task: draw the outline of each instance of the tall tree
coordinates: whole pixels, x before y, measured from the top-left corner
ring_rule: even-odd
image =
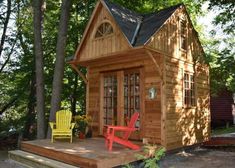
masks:
[[[38,139],[42,139],[45,138],[45,112],[44,107],[45,109],[44,86],[43,66],[43,57],[42,38],[42,33],[41,35],[42,27],[42,18],[43,0],[34,0],[34,26],[34,46],[35,54],[36,60],[35,58],[36,72],[36,98],[37,106],[36,104],[37,114],[37,137]]]
[[[235,31],[235,1],[233,0],[209,0],[210,9],[212,9],[216,10],[218,14],[215,18],[214,24],[219,25],[223,28],[224,32],[230,34],[230,33],[234,35]]]
[[[211,94],[216,95],[225,89],[235,92],[235,47],[234,49],[235,41],[234,37],[235,33],[235,0],[209,0],[209,9],[215,11],[216,14],[213,23],[216,27],[216,30],[211,31],[211,39],[214,39],[214,43],[210,44],[207,43],[207,47],[210,49],[207,52],[208,56],[210,59],[211,71],[210,69],[211,77]],[[218,32],[218,27],[222,28]],[[215,39],[216,36],[219,39]]]
[[[69,13],[71,6],[71,0],[64,0],[62,1],[61,10],[60,21],[59,26],[57,42],[56,49],[56,59],[54,72],[53,79],[52,98],[51,99],[51,107],[49,120],[51,121],[55,120],[55,113],[60,109],[61,103],[61,96],[63,81],[64,74],[65,56],[66,43],[67,37],[68,27],[69,17]]]

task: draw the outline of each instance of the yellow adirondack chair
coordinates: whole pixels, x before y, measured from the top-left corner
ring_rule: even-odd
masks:
[[[71,123],[72,117],[72,113],[70,111],[66,110],[61,110],[56,112],[56,122],[49,122],[50,126],[52,130],[51,141],[53,144],[54,139],[61,138],[70,138],[70,143],[72,143],[72,131],[75,125],[75,123]]]

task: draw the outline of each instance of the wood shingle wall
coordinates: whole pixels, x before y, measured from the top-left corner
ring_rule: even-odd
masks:
[[[160,30],[160,31],[156,33],[149,43],[148,46],[160,53],[164,55],[164,68],[161,70],[164,71],[164,90],[165,98],[164,102],[165,107],[162,112],[164,114],[162,118],[162,131],[165,131],[162,135],[162,143],[168,149],[172,149],[193,144],[202,142],[208,139],[210,135],[210,123],[209,100],[209,68],[203,61],[203,52],[200,46],[197,36],[193,29],[190,21],[187,15],[185,14],[184,9],[178,9],[174,14]],[[189,108],[184,107],[183,90],[183,82],[184,72],[193,73],[195,78],[196,106]],[[180,49],[179,21],[183,16],[187,23],[187,51],[185,52]]]
[[[104,65],[107,63],[100,64],[100,62],[98,66],[93,66],[89,67],[89,92],[87,96],[89,97],[88,114],[95,116],[93,125],[94,135],[98,135],[102,133],[102,125],[99,118],[102,109],[100,106],[100,95],[101,85],[99,85],[102,73],[103,72],[113,71],[117,70],[118,71],[122,71],[127,69],[139,67],[142,72],[142,80],[143,86],[142,95],[142,101],[143,101],[140,115],[141,119],[141,125],[140,138],[142,139],[143,137],[148,138],[156,143],[160,143],[161,137],[161,92],[160,87],[161,79],[157,73],[156,68],[151,59],[144,53],[138,55],[132,56],[128,59],[128,55],[127,54],[126,59],[121,61],[117,63],[113,62],[112,64]],[[157,90],[158,94],[156,98],[157,99],[149,100],[148,89],[154,86]],[[162,57],[160,55],[156,55],[157,60],[160,62]]]

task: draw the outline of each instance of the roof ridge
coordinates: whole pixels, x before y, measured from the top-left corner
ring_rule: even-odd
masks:
[[[109,0],[101,0],[101,1],[113,17],[119,27],[127,40],[131,46],[135,47],[136,46],[145,45],[148,40],[152,37],[152,35],[160,29],[165,22],[174,12],[178,7],[182,5],[182,3],[171,6],[152,13],[145,14],[141,14],[124,7],[118,4],[114,3]]]
[[[161,12],[171,9],[176,9],[182,5],[185,5],[183,3],[179,3],[179,4],[165,8],[158,10],[154,12],[143,14],[144,19],[145,18],[150,16],[148,15],[155,15]]]
[[[113,3],[112,1],[108,0],[101,0],[105,2],[105,4],[110,4],[119,8],[123,8],[122,9],[127,11],[131,13],[140,17],[142,17],[142,15],[141,14],[136,12],[137,11],[131,10],[123,6],[121,6],[121,5],[117,3]]]

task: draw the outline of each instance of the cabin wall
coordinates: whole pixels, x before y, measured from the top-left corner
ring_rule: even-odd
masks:
[[[202,66],[202,65],[194,67],[193,64],[183,63],[173,58],[169,57],[166,60],[166,72],[165,85],[166,101],[166,119],[165,123],[166,139],[166,149],[174,149],[180,147],[191,145],[202,142],[206,140],[210,137],[210,122],[209,99],[209,91],[208,74],[208,70],[207,66]],[[189,72],[194,74],[195,82],[196,106],[190,107],[185,107],[184,104],[183,93],[184,95],[183,86],[183,75],[185,71]]]
[[[130,48],[130,46],[125,38],[123,34],[119,29],[119,28],[110,14],[101,4],[100,5],[97,10],[99,10],[97,12],[98,14],[94,16],[94,20],[92,22],[90,26],[86,37],[85,37],[83,45],[82,44],[80,51],[76,54],[80,56],[79,60],[80,62],[99,58],[105,56],[109,54],[126,50]],[[113,27],[114,33],[111,35],[109,35],[104,38],[94,38],[96,31],[100,24],[104,22],[104,21],[108,21]]]
[[[164,80],[164,105],[163,109],[162,127],[162,143],[168,150],[190,145],[202,142],[206,140],[210,137],[210,125],[209,92],[209,67],[204,63],[203,56],[203,52],[195,32],[192,27],[189,17],[185,14],[183,15],[182,9],[178,9],[175,13],[155,35],[148,44],[148,47],[164,55]],[[196,106],[189,108],[184,106],[183,93],[184,95],[183,84],[184,71],[186,72],[194,74],[195,86]],[[187,50],[183,51],[180,47],[180,36],[179,21],[182,16],[187,20]]]
[[[140,115],[141,119],[141,134],[140,141],[143,138],[147,138],[150,142],[160,143],[161,137],[161,80],[156,68],[153,62],[147,54],[136,56],[130,59],[127,57],[121,61],[100,63],[95,66],[89,66],[89,77],[88,100],[89,104],[87,110],[88,114],[94,117],[93,130],[94,136],[100,135],[100,130],[102,130],[101,126],[100,119],[101,114],[100,114],[102,107],[100,107],[101,101],[100,95],[101,87],[101,77],[103,72],[116,71],[116,70],[121,71],[127,69],[141,67],[143,75],[141,79],[143,83],[142,96],[143,103]],[[149,99],[149,95],[148,91],[150,87],[155,87],[157,91],[157,95],[155,99],[151,100]],[[154,55],[156,61],[160,63],[162,60],[162,56],[158,54]]]
[[[147,46],[153,49],[162,54],[170,56],[185,62],[192,63],[193,61],[193,54],[194,56],[198,53],[191,53],[197,49],[195,48],[200,48],[200,42],[196,39],[198,39],[196,32],[193,29],[190,19],[184,10],[185,9],[178,9],[155,34],[148,42]],[[180,19],[181,21],[183,17],[186,22],[187,48],[186,52],[184,50],[180,48]]]

